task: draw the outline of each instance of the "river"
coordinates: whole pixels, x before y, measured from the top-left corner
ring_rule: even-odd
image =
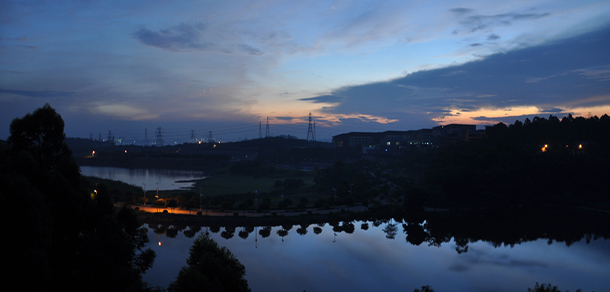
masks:
[[[115,167],[85,166],[81,166],[81,174],[85,176],[91,176],[120,181],[149,190],[165,190],[186,189],[194,185],[191,181],[205,178],[205,174],[200,171],[177,170],[159,169],[131,169]]]
[[[394,239],[388,239],[384,230],[389,222],[376,227],[370,222],[353,222],[356,229],[351,233],[333,231],[333,226],[325,224],[318,235],[314,230],[318,225],[292,227],[284,237],[277,234],[282,227],[273,227],[268,237],[261,236],[259,226],[249,234],[243,227],[238,227],[232,235],[223,234],[224,228],[214,234],[204,226],[200,232],[209,232],[212,238],[232,252],[246,268],[246,277],[253,292],[279,291],[410,291],[428,284],[437,292],[452,291],[462,292],[511,291],[526,291],[538,282],[556,284],[561,290],[606,291],[610,285],[610,240],[597,240],[587,244],[584,239],[569,246],[560,242],[549,244],[547,239],[540,239],[516,245],[495,247],[491,243],[480,241],[469,243],[467,252],[457,253],[456,244],[453,240],[439,246],[429,246],[426,242],[416,246],[406,241],[400,224],[396,224],[398,232]],[[166,287],[177,275],[180,267],[185,266],[190,247],[197,236],[190,238],[179,232],[172,238],[163,233],[159,235],[149,228],[150,247],[157,253],[157,258],[151,271],[144,275],[144,280],[154,286]],[[362,223],[369,227],[363,230]]]

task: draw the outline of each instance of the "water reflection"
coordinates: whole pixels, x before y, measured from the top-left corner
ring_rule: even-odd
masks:
[[[153,239],[149,246],[157,252],[158,257],[152,270],[145,275],[145,280],[152,284],[164,287],[175,278],[180,267],[184,266],[190,246],[199,232],[207,232],[222,246],[229,248],[246,268],[246,276],[253,291],[338,291],[410,291],[423,285],[430,285],[436,291],[525,291],[536,282],[550,282],[565,290],[602,291],[610,286],[610,240],[592,240],[587,244],[587,238],[566,244],[548,244],[549,238],[533,238],[511,246],[462,236],[440,239],[431,237],[433,231],[425,228],[429,223],[417,224],[392,219],[364,221],[338,221],[330,223],[268,226],[207,226],[149,225],[149,237],[164,242],[159,247]]]
[[[85,166],[81,166],[81,173],[85,176],[92,176],[107,179],[122,181],[126,183],[140,187],[144,187],[148,190],[172,190],[190,188],[194,183],[189,181],[205,178],[205,174],[200,171],[170,170],[172,169],[132,169],[113,167]]]

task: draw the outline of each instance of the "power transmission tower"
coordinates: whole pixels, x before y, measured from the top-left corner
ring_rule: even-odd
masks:
[[[113,137],[112,136],[110,129],[108,132],[108,136],[107,140],[108,144],[112,144],[112,142],[111,142]]]
[[[195,143],[196,141],[195,134],[194,130],[191,130],[191,138],[190,136],[191,143]]]
[[[269,124],[269,118],[267,117],[266,132],[266,133],[265,137],[268,138],[270,137]]]
[[[145,146],[148,146],[149,140],[148,142],[147,132],[147,128],[145,128],[145,132],[144,143]]]
[[[156,133],[156,142],[157,146],[161,146],[160,147],[164,146],[164,141],[162,137],[162,128],[160,127],[158,127]]]
[[[310,111],[309,116],[308,130],[307,137],[307,141],[315,141],[315,136],[313,127],[312,122],[312,118],[311,113]]]
[[[209,131],[208,139],[208,143],[213,143],[213,136],[212,131]]]

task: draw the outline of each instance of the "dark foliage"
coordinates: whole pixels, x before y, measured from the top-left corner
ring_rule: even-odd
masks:
[[[415,289],[414,292],[434,292],[434,290],[428,285],[424,286],[422,286],[421,289]]]
[[[234,292],[245,291],[250,291],[245,275],[245,268],[228,249],[219,247],[217,243],[206,234],[202,233],[195,241],[190,250],[190,254],[187,260],[187,266],[181,269],[175,281],[170,284],[168,288],[169,292],[194,291],[230,291]],[[235,231],[233,227],[232,232]]]
[[[155,254],[150,250],[141,251],[148,239],[133,210],[125,209],[116,212],[113,205],[111,192],[103,185],[99,185],[96,193],[80,175],[78,166],[71,157],[71,152],[64,142],[64,121],[48,104],[23,118],[14,120],[11,124],[8,147],[0,150],[0,209],[10,222],[9,233],[15,236],[10,240],[8,249],[17,259],[11,262],[16,265],[4,275],[20,284],[20,289],[32,291],[143,291],[152,289],[142,281],[141,274],[153,265]]]
[[[362,160],[358,162],[348,163],[341,161],[337,161],[332,168],[318,169],[314,181],[319,192],[329,194],[330,199],[334,200],[335,193],[338,200],[343,203],[355,202],[359,202],[363,200],[377,196],[384,191],[380,186],[382,181],[372,173],[381,166],[367,160]]]
[[[536,283],[534,287],[535,288],[528,288],[528,292],[563,292],[556,286],[554,286],[549,283],[543,284]],[[581,292],[583,290],[579,289],[575,291],[577,292]],[[568,292],[570,291],[565,291]]]
[[[512,207],[521,205],[534,206],[543,204],[566,205],[576,205],[607,208],[610,204],[610,197],[606,189],[605,178],[610,177],[610,117],[605,115],[601,118],[593,117],[588,119],[567,117],[561,120],[552,116],[548,119],[538,118],[524,123],[516,122],[512,125],[498,124],[487,129],[488,139],[441,149],[427,154],[431,162],[426,168],[424,188],[427,192],[427,204],[445,208]]]

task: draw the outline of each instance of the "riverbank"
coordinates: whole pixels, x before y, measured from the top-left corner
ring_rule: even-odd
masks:
[[[200,210],[187,210],[164,208],[159,208],[152,206],[131,206],[138,211],[138,215],[141,221],[150,224],[207,225],[238,226],[275,226],[287,224],[291,225],[304,224],[312,224],[335,221],[369,220],[372,218],[386,217],[395,214],[401,213],[401,210],[389,207],[374,209],[370,209],[363,206],[340,206],[335,208],[323,209],[310,209],[297,211],[275,210],[262,212],[244,211],[236,210],[225,212],[221,212],[217,210],[202,210],[200,215],[196,215]]]
[[[401,207],[387,205],[369,209],[335,209],[299,212],[267,212],[263,213],[245,212],[222,213],[215,211],[204,212],[200,215],[169,213],[149,213],[142,210],[138,211],[140,221],[149,225],[178,226],[195,226],[240,227],[309,225],[313,224],[341,226],[340,222],[368,221],[381,223],[394,222],[402,225],[410,235],[408,242],[417,245],[426,242],[435,245],[445,243],[452,238],[469,238],[467,242],[480,240],[492,242],[496,245],[512,245],[545,237],[550,241],[564,242],[569,245],[584,238],[588,241],[594,238],[610,238],[610,214],[601,210],[588,210],[573,206],[535,207],[525,207],[488,210],[479,209],[443,211],[430,209],[422,214],[406,214]]]

